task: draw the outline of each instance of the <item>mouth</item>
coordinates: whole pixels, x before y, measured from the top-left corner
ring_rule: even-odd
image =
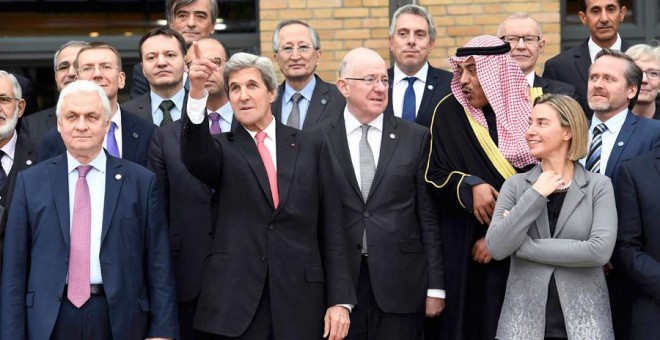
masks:
[[[168,70],[162,70],[160,71],[159,71],[155,74],[157,77],[164,76],[168,76],[172,75],[172,72]]]

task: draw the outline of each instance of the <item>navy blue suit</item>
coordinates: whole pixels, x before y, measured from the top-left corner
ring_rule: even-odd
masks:
[[[131,162],[108,156],[100,252],[99,256],[113,339],[143,339],[147,337],[178,337],[175,290],[168,243],[167,224],[161,202],[156,176],[146,169]],[[1,289],[1,330],[3,339],[49,339],[53,330],[63,298],[67,276],[70,239],[70,218],[67,156],[62,154],[19,173],[7,225],[5,257]]]
[[[619,222],[617,243],[613,258],[616,267],[621,269],[625,275],[631,279],[636,289],[633,301],[631,331],[630,335],[632,339],[654,339],[660,331],[660,231],[658,227],[660,219],[660,210],[658,204],[660,197],[660,148],[657,148],[623,164],[619,168],[619,178],[615,189]]]
[[[139,164],[143,166],[146,166],[149,147],[151,139],[156,127],[151,121],[147,121],[123,109],[121,110],[122,124],[122,158]],[[40,162],[65,152],[66,148],[60,134],[56,128],[51,130],[43,137],[38,150],[38,159]]]

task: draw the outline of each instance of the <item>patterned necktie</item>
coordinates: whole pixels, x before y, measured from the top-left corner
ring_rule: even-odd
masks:
[[[403,79],[408,81],[408,86],[405,92],[404,97],[402,113],[402,118],[409,121],[415,121],[416,113],[416,97],[413,85],[418,78],[414,77],[408,77]]]
[[[0,189],[3,188],[7,177],[7,174],[1,164],[1,161],[5,154],[6,153],[2,150],[0,150]]]
[[[90,298],[90,253],[91,231],[91,202],[88,184],[85,177],[92,167],[80,165],[77,169],[79,178],[77,179],[74,200],[71,234],[70,251],[68,273],[68,284],[67,297],[73,305],[79,308]]]
[[[375,163],[373,153],[367,138],[370,125],[362,125],[361,127],[362,131],[361,138],[359,142],[359,152],[361,185],[360,187],[364,202],[366,203],[368,198],[369,193],[375,174]],[[367,231],[365,227],[363,234],[363,246],[361,250],[361,254],[367,254]]]
[[[209,118],[211,121],[210,129],[210,133],[213,135],[220,134],[222,131],[219,122],[220,116],[218,112],[213,112],[209,113]]]
[[[297,92],[292,95],[292,105],[293,103],[292,109],[286,123],[286,125],[297,129],[300,129],[300,117],[299,104],[300,100],[304,97],[299,93]]]
[[[107,150],[110,155],[119,158],[120,156],[118,145],[115,135],[116,123],[111,121],[110,129],[109,129],[106,140],[107,142]]]
[[[265,167],[267,173],[268,179],[270,186],[274,207],[277,208],[279,203],[279,199],[277,179],[277,175],[272,158],[268,149],[265,145],[264,141],[267,135],[264,131],[261,131],[256,134],[257,145],[257,149],[260,155]]]
[[[587,158],[585,165],[587,169],[592,172],[599,173],[600,171],[600,161],[602,145],[602,133],[607,130],[607,126],[603,123],[601,123],[594,128],[592,140]]]
[[[159,106],[159,108],[163,113],[163,118],[160,124],[161,127],[173,122],[170,112],[170,110],[176,105],[170,100],[163,100]]]

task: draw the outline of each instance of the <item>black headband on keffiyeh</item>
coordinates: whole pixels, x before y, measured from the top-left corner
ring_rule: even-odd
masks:
[[[520,67],[509,55],[510,46],[495,36],[483,35],[471,39],[464,47],[457,50],[456,56],[450,58],[450,63],[454,72],[451,87],[453,94],[459,102],[482,127],[488,127],[482,108],[476,108],[470,105],[462,91],[458,64],[467,61],[470,57],[475,60],[478,79],[486,97],[495,114],[497,124],[498,148],[504,157],[516,168],[523,168],[528,165],[539,162],[529,155],[528,147],[524,137],[529,124],[531,113],[529,86]]]

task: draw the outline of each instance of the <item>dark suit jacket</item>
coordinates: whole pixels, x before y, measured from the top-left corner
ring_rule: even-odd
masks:
[[[18,131],[32,140],[35,146],[39,146],[43,136],[57,125],[56,108],[55,106],[36,112],[28,116],[25,116],[20,119],[20,123],[18,127]]]
[[[381,150],[367,203],[364,202],[354,171],[348,145],[343,115],[328,128],[325,135],[326,143],[330,146],[333,169],[340,189],[344,221],[343,225],[348,242],[349,266],[353,280],[357,287],[360,268],[363,231],[367,229],[369,268],[373,293],[380,308],[388,313],[424,313],[427,289],[444,289],[443,268],[438,217],[424,175],[429,146],[429,131],[425,128],[391,115],[384,115]]]
[[[23,114],[24,116],[29,115],[35,112],[40,110],[38,105],[37,98],[34,88],[30,79],[18,74],[12,73],[17,79],[21,88],[22,93],[22,97],[26,102],[26,106]]]
[[[4,186],[0,190],[0,277],[2,277],[2,264],[4,245],[5,231],[7,219],[7,215],[12,198],[18,172],[28,168],[36,163],[36,148],[31,140],[19,133],[17,136],[17,140],[14,153],[14,159],[11,171],[7,175]]]
[[[553,79],[545,78],[535,75],[534,82],[534,87],[540,87],[544,94],[549,93],[556,94],[560,94],[567,95],[579,101],[579,96],[577,96],[576,89],[573,85],[559,81]]]
[[[151,138],[156,128],[154,124],[139,117],[123,109],[121,110],[122,126],[122,158],[139,164],[146,167],[147,155]],[[42,139],[38,152],[38,158],[39,162],[48,159],[65,152],[66,148],[59,132],[57,129],[51,129]]]
[[[121,104],[122,109],[125,109],[130,112],[135,114],[143,119],[153,123],[153,116],[151,112],[151,100],[150,93],[148,90],[147,92],[131,99],[131,100]]]
[[[451,89],[450,87],[453,74],[447,71],[433,67],[429,64],[425,89],[415,121],[418,124],[429,128],[431,124],[433,113],[437,104],[447,95],[451,93]],[[392,103],[392,92],[393,86],[390,85],[388,93],[388,98],[390,98],[385,113],[389,115],[394,115]],[[388,77],[392,83],[394,74],[394,67],[388,69]]]
[[[660,317],[660,230],[658,226],[660,219],[660,210],[658,204],[660,197],[660,150],[659,147],[636,158],[621,164],[617,184],[615,189],[619,224],[618,237],[613,260],[617,260],[615,267],[620,268],[633,282],[636,287],[635,297],[633,303],[631,339],[650,339],[656,337],[660,329],[660,325],[657,321]]]
[[[192,174],[219,193],[218,222],[193,326],[202,331],[230,336],[239,336],[249,327],[259,303],[267,280],[269,289],[274,338],[308,340],[322,337],[324,310],[329,306],[342,303],[356,304],[355,292],[348,271],[344,233],[341,223],[339,198],[331,168],[328,151],[319,134],[307,134],[276,122],[277,176],[280,204],[274,208],[266,171],[258,152],[254,140],[242,126],[213,140],[206,124],[191,124],[184,115],[181,142],[183,162]]]
[[[625,161],[633,158],[649,150],[660,147],[660,121],[639,117],[628,111],[627,116],[619,133],[608,160],[605,175],[612,179],[613,184],[616,184],[619,165]]]
[[[591,59],[589,54],[588,43],[589,37],[583,43],[559,54],[546,62],[543,77],[556,80],[573,85],[577,89],[577,94],[582,100],[581,104],[588,118],[592,118],[593,112],[588,106],[588,100],[587,89],[589,68],[591,64]],[[625,51],[631,46],[626,40],[622,40],[622,50]]]
[[[315,75],[316,79],[316,84],[310,102],[302,128],[303,130],[307,130],[321,128],[336,120],[339,115],[343,114],[343,110],[345,106],[345,99],[334,84],[324,82],[318,75]],[[285,81],[278,88],[278,94],[275,100],[271,106],[271,110],[278,122],[282,122],[282,98],[284,94]]]
[[[156,176],[141,166],[108,155],[100,254],[99,256],[113,339],[143,339],[147,337],[178,337],[175,290],[169,252],[165,217],[161,204]],[[3,339],[48,339],[56,322],[66,283],[70,241],[70,218],[67,156],[64,154],[19,173],[8,222],[5,255],[5,270],[2,278],[1,295],[1,330]]]
[[[135,64],[133,68],[131,89],[130,96],[131,99],[134,99],[150,91],[150,86],[143,72],[142,67],[142,62]]]
[[[158,128],[152,139],[147,162],[148,168],[156,173],[163,193],[165,209],[168,217],[169,225],[170,245],[173,255],[178,301],[190,301],[197,297],[201,289],[204,269],[204,260],[208,255],[212,240],[212,231],[216,221],[217,207],[217,202],[211,189],[192,175],[185,167],[181,159],[181,121],[176,121],[163,127]]]

